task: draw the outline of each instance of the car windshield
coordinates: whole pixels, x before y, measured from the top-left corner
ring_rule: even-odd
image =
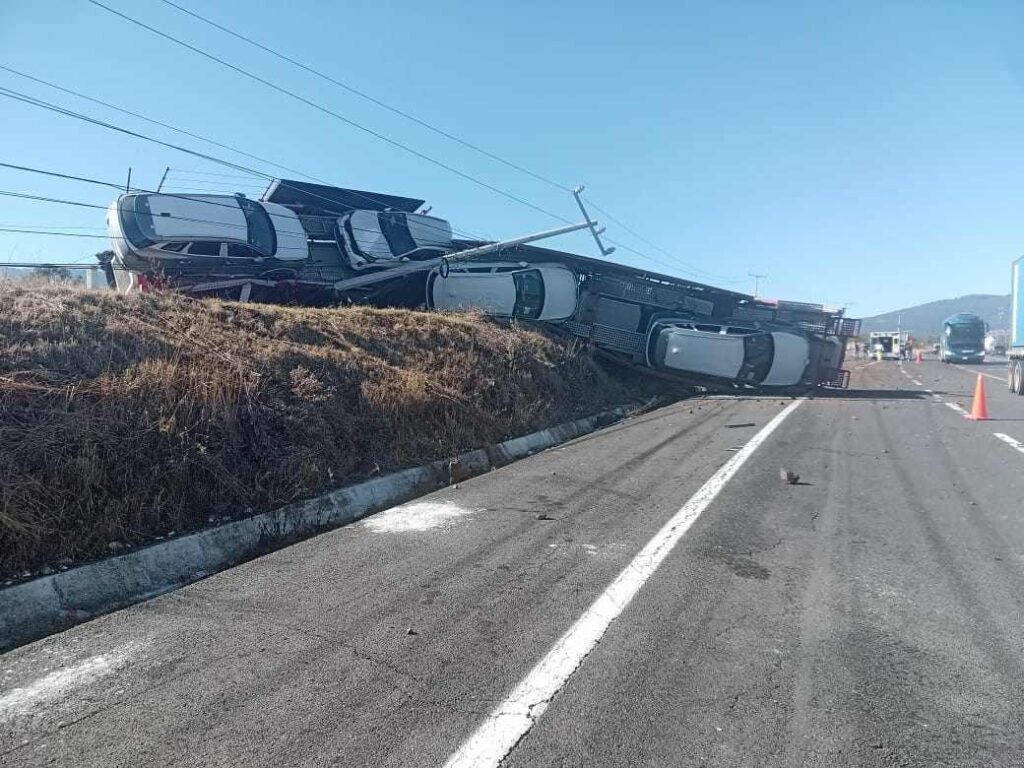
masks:
[[[380,230],[387,242],[391,255],[400,256],[410,253],[416,249],[416,244],[411,235],[406,222],[406,216],[403,212],[386,211],[378,213],[378,219]]]
[[[154,244],[157,240],[152,225],[152,215],[149,208],[147,195],[127,195],[122,197],[119,203],[119,209],[121,225],[125,239],[135,248],[145,248]],[[141,220],[138,213],[142,213]]]
[[[771,335],[767,333],[755,333],[747,335],[743,338],[744,348],[744,361],[737,377],[738,381],[750,384],[758,384],[766,378],[771,367],[774,351],[774,343]]]
[[[248,232],[248,242],[254,249],[266,255],[273,255],[276,250],[276,235],[270,216],[261,204],[243,197],[237,197],[238,202],[245,216]]]
[[[516,300],[513,310],[513,315],[535,319],[539,318],[543,310],[544,298],[544,289],[543,280],[538,270],[528,270],[513,274],[516,291]]]
[[[984,329],[981,324],[965,323],[963,324],[956,324],[948,326],[948,337],[951,342],[971,344],[981,344],[984,337]]]

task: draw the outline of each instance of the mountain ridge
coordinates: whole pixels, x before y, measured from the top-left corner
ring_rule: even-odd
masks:
[[[919,337],[938,336],[941,331],[943,321],[948,317],[958,312],[966,312],[978,315],[995,330],[1008,328],[1010,320],[1010,295],[976,294],[969,294],[958,297],[933,301],[880,314],[862,319],[862,333],[866,335],[873,331],[895,330],[899,328]]]

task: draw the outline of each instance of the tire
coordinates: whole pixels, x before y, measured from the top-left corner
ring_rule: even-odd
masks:
[[[1012,385],[1012,390],[1015,394],[1020,395],[1024,394],[1024,368],[1019,360],[1013,362],[1013,371],[1011,375]]]
[[[1015,393],[1015,365],[1013,361],[1010,361],[1007,368],[1007,379],[1008,389],[1011,393]]]

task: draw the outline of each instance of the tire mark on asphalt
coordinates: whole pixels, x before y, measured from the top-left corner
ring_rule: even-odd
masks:
[[[943,574],[952,595],[964,613],[972,617],[974,626],[983,628],[982,632],[972,631],[971,639],[976,648],[988,657],[993,667],[1003,675],[1009,689],[1019,688],[1024,675],[1024,667],[1018,651],[1005,642],[1002,629],[993,618],[993,613],[987,605],[987,593],[972,581],[978,574],[977,565],[964,563],[958,548],[948,541],[925,506],[903,462],[893,461],[894,474],[908,509],[912,514],[924,539],[932,553],[932,559],[941,566],[938,570]],[[892,454],[897,448],[888,422],[876,409],[874,420],[884,445]],[[924,409],[925,417],[931,422],[930,426],[938,432],[939,426],[934,420],[930,409]],[[938,441],[942,451],[948,450]]]

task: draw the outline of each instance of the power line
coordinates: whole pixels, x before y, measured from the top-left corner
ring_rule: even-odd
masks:
[[[0,227],[9,227],[29,229],[42,229],[47,230],[51,229],[68,230],[83,230],[106,231],[106,227],[90,226],[64,225],[53,225],[43,224],[39,225],[25,224],[0,224]]]
[[[255,176],[252,174],[247,175],[227,174],[207,171],[188,169],[180,169],[170,168],[169,171],[176,174],[182,174],[215,177],[235,179],[251,179]]]
[[[270,180],[276,180],[280,186],[302,192],[336,205],[333,199],[306,189],[296,187],[270,175],[242,165],[127,129],[60,106],[12,89],[0,87],[0,95],[66,116],[166,147],[230,168],[255,175]],[[368,201],[376,206],[380,204],[379,200],[355,190],[347,190],[350,194]],[[481,240],[477,235],[452,228],[452,231],[475,240]],[[114,185],[104,182],[100,183],[120,189],[122,185]],[[434,225],[426,224],[428,228],[441,229]],[[153,192],[150,190],[140,190],[144,192]]]
[[[230,178],[247,179],[255,178],[274,179],[271,175],[210,155],[157,139],[59,106],[14,90],[0,87],[0,95],[81,120],[166,147],[181,151],[204,160],[240,171],[246,175],[216,174],[211,172],[193,171],[198,174],[205,173],[212,176],[217,175]],[[294,173],[321,183],[330,184],[327,182],[294,169],[208,138],[87,95],[0,64],[0,69],[83,99],[193,138],[227,150]],[[665,266],[671,269],[678,269],[680,264],[670,264],[610,238],[605,238],[611,243],[640,257]],[[652,243],[588,199],[592,206],[627,231],[678,261],[677,257]],[[513,196],[514,199],[538,210],[568,224],[568,220]],[[453,232],[474,240],[483,240],[480,236],[452,228]],[[353,194],[366,199],[376,205],[379,201],[350,189]],[[304,189],[307,194],[334,203],[331,199]],[[689,269],[684,266],[685,271],[714,276],[701,270]],[[88,0],[120,16],[124,15],[92,0]],[[121,189],[122,185],[98,182],[116,189]],[[146,28],[151,29],[147,26],[130,18],[125,18]],[[281,185],[287,188],[296,188],[278,180]],[[82,179],[65,175],[64,178],[78,180]],[[157,34],[166,36],[156,30],[150,30]],[[174,196],[173,193],[160,193]],[[457,173],[462,173],[454,169],[450,169]]]
[[[90,208],[102,210],[106,210],[107,206],[63,199],[39,196],[25,193],[4,190],[0,190],[0,196],[8,196],[12,197],[65,205]],[[171,218],[202,223],[223,223],[185,217],[171,216]],[[69,177],[78,180],[104,185],[117,186],[111,183],[77,177]],[[43,171],[38,171],[46,175],[65,176],[69,175]],[[234,225],[223,222],[224,226],[240,228],[244,225]],[[0,163],[0,167],[11,167],[10,164]],[[636,253],[647,258],[652,258],[640,252]],[[32,169],[16,166],[17,168],[31,171]],[[105,237],[103,236],[89,235],[92,237]],[[27,235],[34,232],[26,232]],[[628,246],[622,246],[629,250]]]
[[[0,87],[0,95],[66,116],[186,153],[230,168],[255,175],[272,181],[276,180],[283,187],[304,192],[309,195],[336,204],[332,199],[309,190],[301,189],[269,175],[224,159],[184,147],[117,126],[12,89]],[[0,163],[0,167],[6,167],[74,180],[98,184],[121,190],[122,185],[88,179],[9,164]],[[354,190],[346,190],[354,195],[378,205],[380,201]],[[453,232],[479,241],[479,236],[452,228]],[[425,226],[441,231],[440,227],[428,224]],[[172,197],[184,197],[180,195],[168,194]],[[155,193],[151,190],[138,190],[144,192]]]
[[[249,71],[114,9],[96,0],[86,0],[90,3],[155,34],[268,87],[278,92],[317,110],[382,141],[455,174],[462,178],[527,207],[565,223],[573,223],[567,219],[447,164],[351,119]]]
[[[97,209],[107,211],[107,206],[59,198],[46,197],[6,190],[0,190],[0,196],[4,196],[56,204]],[[196,223],[213,224],[229,228],[249,230],[247,225],[235,224],[226,222],[200,219],[196,218],[171,215],[162,218]],[[278,250],[307,250],[296,246],[278,246]],[[90,237],[98,237],[110,240],[109,235],[84,235]],[[44,233],[32,231],[26,229],[21,232],[25,234]],[[284,230],[276,230],[283,234],[301,234],[297,232],[288,232]],[[176,241],[180,239],[187,240],[187,237],[171,238]],[[204,240],[210,238],[199,238]]]
[[[570,188],[539,173],[526,168],[451,133],[348,84],[324,73],[302,62],[271,48],[182,6],[168,0],[160,0],[166,4],[200,21],[278,58],[374,104],[452,141],[564,192],[571,192]]]
[[[252,159],[273,167],[284,170],[310,180],[326,184],[323,180],[287,166],[244,151],[192,132],[146,116],[59,85],[1,64],[0,69],[37,83],[76,97],[102,106],[189,137]]]
[[[120,191],[124,190],[124,186],[117,183],[84,177],[4,162],[0,162],[0,168],[4,168],[41,175],[111,188]],[[193,196],[180,195],[173,193],[157,193],[150,190],[133,187],[133,191],[151,194],[160,194],[169,197],[237,210],[239,206],[207,200],[198,200]],[[186,219],[176,216],[170,216],[170,218],[194,221],[200,223],[222,223],[208,220],[196,219]],[[280,214],[268,212],[271,217],[286,218]],[[225,226],[242,226],[240,225],[232,225],[225,223]],[[298,234],[298,232],[292,231],[285,233]],[[96,206],[105,210],[107,206]],[[50,202],[54,199],[44,198]]]
[[[602,214],[610,221],[649,246],[655,249],[681,264],[695,274],[702,274],[708,278],[733,283],[740,282],[736,279],[726,278],[688,264],[680,259],[675,255],[650,240],[618,219],[587,197],[587,202],[596,210]],[[638,254],[632,249],[610,239],[605,238],[610,242]]]
[[[14,197],[15,198],[59,204],[97,209],[106,210],[107,206],[47,197],[12,191],[4,190],[0,190],[0,196]]]
[[[166,186],[175,185],[187,185],[198,188],[228,189],[232,191],[237,191],[242,189],[253,190],[265,190],[268,186],[268,182],[259,183],[255,182],[246,182],[214,181],[192,179],[174,176],[169,176],[164,181],[164,185],[161,189],[161,193]]]
[[[0,227],[0,232],[41,235],[89,238],[108,239],[108,235],[89,234],[62,232],[47,230],[37,230],[20,228]]]
[[[42,196],[27,193],[5,190],[0,190],[0,196],[4,196],[56,204],[97,209],[106,211],[108,206],[72,200]],[[174,220],[208,224],[215,224],[229,228],[242,229],[248,229],[247,225],[235,224],[228,222],[201,219],[172,215],[161,218],[169,218]],[[296,231],[278,230],[281,234],[305,234],[305,232],[300,233]],[[105,186],[109,183],[99,181],[85,180]],[[47,175],[61,175],[43,171],[38,172]],[[200,201],[212,205],[219,205],[215,202]],[[1,167],[8,164],[0,164]],[[192,200],[195,198],[186,198]]]
[[[41,175],[122,190],[122,185],[116,183],[9,163],[0,162],[0,167]],[[45,202],[107,210],[108,206],[99,205],[63,199],[38,196],[33,194],[9,191],[0,191],[0,195],[9,196]],[[185,195],[170,193],[155,193],[149,190],[132,188],[132,191],[148,194],[160,194],[165,196],[208,205],[227,208],[233,211],[239,211],[238,206]],[[169,215],[164,218],[196,223],[213,224],[224,227],[249,230],[247,225],[174,215]],[[274,228],[279,234],[295,234],[308,235],[305,231]],[[266,211],[271,218],[278,218],[292,222],[291,217]],[[376,230],[352,226],[354,231],[378,234]],[[319,217],[333,222],[336,217],[330,216]]]
[[[293,58],[170,0],[160,0],[165,4],[185,14],[313,75],[448,139],[564,192],[571,192],[570,188],[541,174],[526,168],[442,129],[405,111]],[[638,239],[682,264],[695,274],[702,274],[713,279],[724,279],[713,273],[688,265],[673,254],[662,248],[634,230],[588,199],[592,206],[610,220]],[[664,264],[646,254],[619,243],[614,243],[621,247],[649,260]],[[149,27],[145,27],[175,42],[182,42]],[[129,20],[144,26],[135,20],[125,16]],[[677,264],[670,267],[678,268]],[[733,283],[737,280],[727,280]]]

